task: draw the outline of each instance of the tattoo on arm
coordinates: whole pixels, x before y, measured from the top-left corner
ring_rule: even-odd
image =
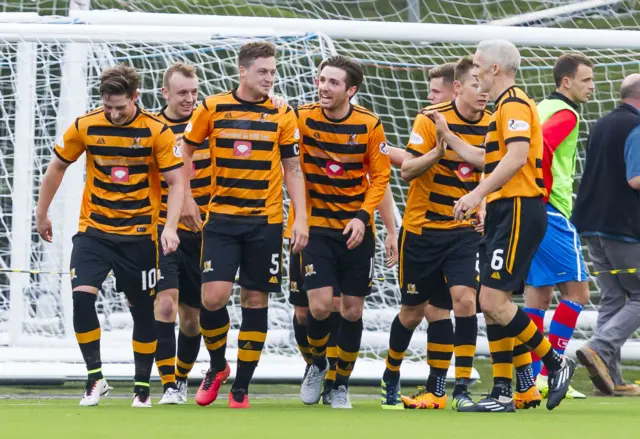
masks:
[[[292,157],[294,158],[289,158],[284,160],[284,165],[288,170],[291,174],[291,175],[295,177],[302,176],[302,172],[299,157]]]

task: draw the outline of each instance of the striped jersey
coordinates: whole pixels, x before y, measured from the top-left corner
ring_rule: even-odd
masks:
[[[137,107],[135,116],[131,122],[122,126],[112,124],[103,110],[99,108],[76,119],[56,145],[54,151],[58,158],[67,163],[73,163],[86,151],[86,179],[81,208],[79,227],[80,232],[107,234],[111,237],[123,240],[138,239],[156,239],[159,197],[156,186],[159,180],[158,171],[165,172],[181,167],[183,163],[173,133],[159,118]]]
[[[208,207],[210,217],[241,222],[278,224],[283,222],[283,201],[281,160],[299,156],[298,138],[299,134],[294,110],[287,106],[279,109],[273,106],[268,98],[260,102],[248,102],[239,98],[234,91],[208,97],[198,106],[185,130],[183,140],[190,145],[199,147],[208,137],[213,164],[212,179],[212,195]]]
[[[192,195],[196,203],[200,208],[201,216],[204,221],[207,211],[207,206],[211,195],[212,185],[212,170],[209,146],[207,138],[198,147],[193,156],[192,169],[190,184]],[[166,106],[155,116],[168,126],[175,136],[176,144],[180,144],[185,129],[192,116],[181,119],[171,119],[165,114]],[[160,178],[161,190],[161,200],[159,218],[159,225],[165,225],[167,214],[168,186],[161,174]],[[179,228],[183,230],[190,230],[184,224],[180,223]]]
[[[327,117],[318,103],[301,106],[297,109],[299,127],[302,138],[301,149],[302,168],[307,189],[307,206],[311,233],[342,232],[350,220],[357,217],[367,225],[373,225],[373,213],[383,198],[390,176],[390,164],[383,127],[379,118],[373,113],[358,105],[351,105],[349,112],[344,118],[337,120]]]
[[[422,175],[411,181],[402,226],[411,233],[421,234],[423,228],[438,229],[450,229],[471,227],[471,220],[457,221],[453,219],[453,210],[454,202],[477,187],[479,183],[482,171],[463,161],[456,152],[448,148],[442,158]],[[491,113],[486,109],[478,120],[472,121],[461,115],[454,100],[429,107],[425,110],[436,110],[444,116],[451,132],[457,135],[470,145],[481,148],[489,126]],[[415,120],[406,150],[415,156],[420,157],[436,147],[437,136],[434,121],[419,113]]]
[[[524,141],[529,142],[529,148],[527,162],[512,178],[500,188],[487,196],[487,204],[499,199],[518,197],[542,197],[546,196],[542,170],[543,148],[542,130],[535,102],[523,91],[519,87],[512,86],[502,93],[495,103],[495,111],[492,117],[485,143],[486,152],[485,161],[485,174],[487,178],[495,169],[507,152],[507,147],[511,142]]]

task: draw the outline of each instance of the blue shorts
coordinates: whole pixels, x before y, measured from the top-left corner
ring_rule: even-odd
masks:
[[[551,205],[547,203],[546,207],[548,219],[548,225],[544,238],[537,251],[532,261],[526,283],[535,287],[549,286],[571,281],[577,281],[584,282],[588,281],[588,276],[586,266],[582,252],[580,238],[574,225]]]

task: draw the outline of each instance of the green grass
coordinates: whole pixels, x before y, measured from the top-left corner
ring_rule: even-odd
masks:
[[[228,384],[223,386],[219,400],[207,409],[196,406],[191,398],[189,405],[172,407],[155,406],[149,410],[130,409],[130,385],[116,382],[112,396],[103,399],[98,408],[81,408],[77,406],[82,389],[80,383],[68,383],[62,386],[40,386],[0,387],[0,429],[3,438],[36,438],[46,435],[48,439],[113,438],[122,435],[133,437],[173,437],[199,434],[220,438],[228,434],[234,437],[285,438],[326,438],[332,431],[353,438],[396,437],[407,434],[436,435],[441,434],[478,439],[496,437],[496,423],[500,422],[500,431],[517,434],[519,438],[539,438],[542,425],[547,435],[552,427],[554,436],[577,438],[629,437],[637,423],[637,414],[640,410],[640,399],[590,397],[586,400],[568,400],[551,413],[543,407],[510,415],[458,414],[449,409],[438,412],[416,411],[389,412],[380,410],[378,399],[379,388],[371,386],[352,386],[353,411],[338,411],[322,406],[306,407],[298,399],[299,386],[256,384],[251,387],[253,410],[229,410],[226,406]],[[486,360],[476,360],[476,366],[484,381],[473,387],[472,391],[476,399],[490,387],[490,363]],[[591,385],[583,368],[579,368],[573,381],[575,388],[591,395]],[[628,381],[640,380],[640,368],[633,365],[624,371]],[[160,385],[153,383],[154,403],[158,401]],[[414,390],[405,385],[406,394]],[[197,388],[191,387],[190,397]]]

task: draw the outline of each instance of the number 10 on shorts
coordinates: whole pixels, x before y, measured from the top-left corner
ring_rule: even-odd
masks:
[[[157,271],[155,268],[148,271],[143,270],[141,273],[142,287],[142,291],[146,291],[149,289],[155,288],[157,281]]]

